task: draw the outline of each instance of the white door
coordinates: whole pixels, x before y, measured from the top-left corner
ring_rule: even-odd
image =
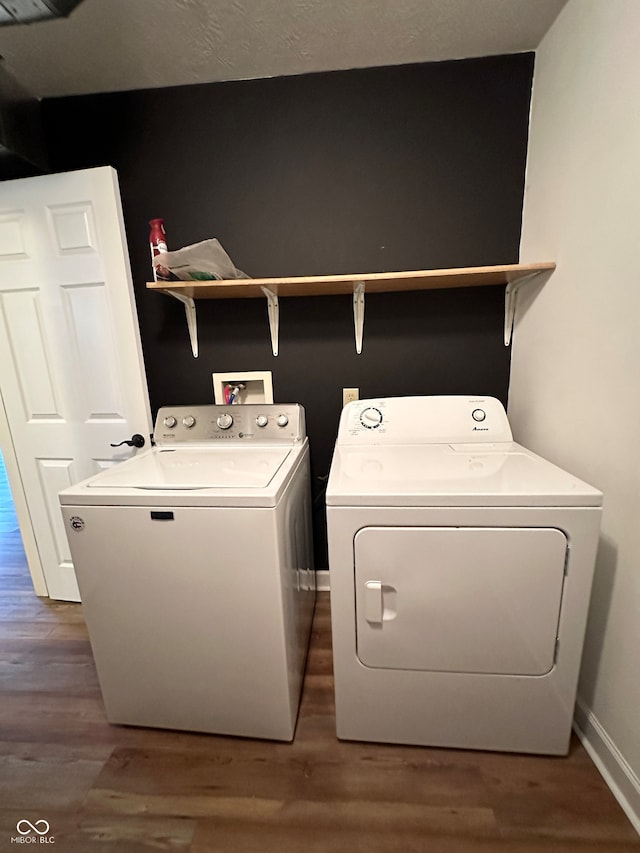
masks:
[[[542,675],[550,671],[554,663],[567,545],[566,535],[556,528],[391,527],[363,527],[355,536],[355,568],[358,658],[365,666],[379,668],[515,675]]]
[[[11,487],[23,491],[49,596],[60,600],[80,600],[57,496],[60,490],[130,456],[134,451],[125,445],[114,450],[110,445],[140,432],[148,442],[152,423],[117,178],[111,167],[100,168],[0,183],[0,388],[20,482],[15,475]]]

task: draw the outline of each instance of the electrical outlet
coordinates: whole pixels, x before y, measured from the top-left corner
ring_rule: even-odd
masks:
[[[343,388],[342,395],[343,393],[343,407],[349,403],[355,401],[359,400],[359,388]]]

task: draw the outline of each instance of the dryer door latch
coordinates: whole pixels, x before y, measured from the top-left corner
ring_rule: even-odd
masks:
[[[370,623],[381,624],[383,620],[383,598],[382,583],[378,581],[368,581],[365,585],[365,593],[364,600],[365,612],[364,614],[366,621]]]

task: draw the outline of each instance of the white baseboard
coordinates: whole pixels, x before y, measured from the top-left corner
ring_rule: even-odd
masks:
[[[330,573],[328,569],[321,569],[316,571],[316,589],[319,591],[330,591]]]
[[[578,697],[575,710],[574,730],[591,758],[636,831],[640,834],[640,780],[616,746],[591,710],[586,707]]]

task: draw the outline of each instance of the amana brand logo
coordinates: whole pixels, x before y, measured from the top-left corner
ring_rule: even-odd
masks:
[[[85,522],[81,517],[77,516],[72,516],[69,521],[72,528],[77,531],[81,531],[85,526]]]

